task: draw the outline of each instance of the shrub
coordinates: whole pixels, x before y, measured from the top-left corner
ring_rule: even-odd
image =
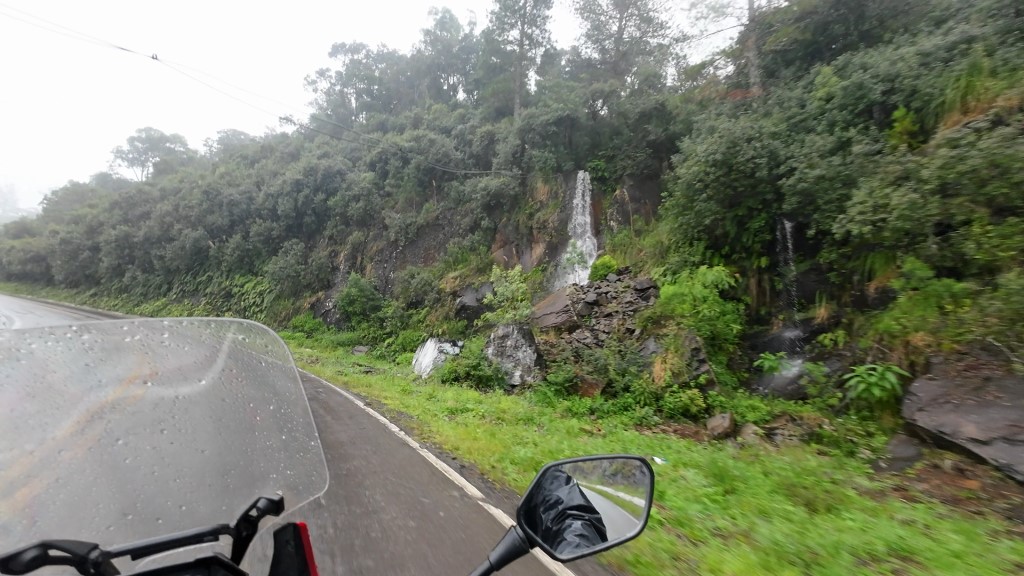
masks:
[[[384,340],[383,344],[375,349],[375,356],[380,357],[384,359],[393,360],[402,354],[410,353],[414,353],[421,343],[426,339],[426,335],[422,331],[413,329],[403,329],[396,334]]]
[[[573,366],[565,363],[559,363],[549,368],[545,377],[541,384],[542,387],[560,397],[564,397],[571,394],[575,391],[576,383],[576,374]]]
[[[297,296],[304,288],[303,275],[306,263],[306,247],[301,241],[293,239],[286,242],[279,251],[268,263],[266,269],[266,278],[276,288],[278,295],[287,298]]]
[[[326,332],[328,329],[325,323],[320,319],[315,317],[312,312],[308,311],[292,318],[289,324],[290,331],[301,333],[307,336],[312,337]]]
[[[449,386],[462,386],[484,391],[503,389],[506,384],[505,378],[499,367],[488,359],[484,351],[485,342],[483,338],[476,337],[466,341],[460,354],[447,360],[440,368],[438,372],[439,383]]]
[[[893,406],[903,393],[901,377],[910,377],[909,373],[892,364],[867,364],[853,367],[850,372],[842,377],[847,386],[847,396],[853,403],[867,406],[876,409],[883,409]]]
[[[520,266],[516,265],[513,269],[506,270],[494,265],[491,273],[490,280],[493,286],[493,292],[487,295],[482,302],[491,309],[484,313],[478,321],[478,325],[512,323],[524,322],[529,318],[532,310],[531,301],[531,295],[526,276]]]
[[[814,341],[827,350],[841,349],[848,343],[849,337],[846,331],[841,329],[819,335]]]
[[[613,273],[619,268],[618,264],[614,258],[607,254],[598,257],[592,265],[589,276],[589,281],[594,282],[602,280],[609,274]]]
[[[384,309],[385,300],[371,283],[358,274],[351,273],[345,287],[336,298],[337,309],[342,318],[352,326],[359,326],[370,321]]]
[[[706,414],[707,406],[703,396],[699,390],[690,388],[682,389],[677,388],[669,391],[662,398],[660,404],[661,410],[668,418],[676,420],[697,420]]]
[[[759,358],[753,362],[754,367],[760,369],[765,374],[776,374],[781,372],[785,360],[787,356],[785,352],[772,353],[768,352],[760,353]]]
[[[736,277],[725,268],[701,266],[684,272],[661,286],[659,298],[654,307],[639,317],[639,325],[669,331],[679,331],[680,326],[698,335],[714,369],[715,377],[720,384],[735,384],[738,379],[728,368],[731,360],[738,348],[740,337],[745,327],[745,312],[743,303],[724,298],[722,293],[736,287]],[[685,340],[681,336],[667,339],[680,347]],[[685,357],[687,350],[673,350],[679,357]]]

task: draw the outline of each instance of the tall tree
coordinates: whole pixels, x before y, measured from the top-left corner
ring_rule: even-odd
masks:
[[[429,96],[434,100],[456,101],[466,95],[468,81],[478,47],[476,46],[475,21],[471,20],[465,28],[449,8],[431,8],[429,13],[433,18],[432,26],[422,30],[422,40],[415,53],[418,58],[417,66],[422,68],[421,74],[425,76]]]
[[[127,138],[127,146],[118,146],[112,152],[113,156],[112,167],[129,169],[139,182],[145,180],[151,176],[156,165],[161,162],[175,165],[168,167],[169,171],[179,167],[180,162],[196,154],[189,148],[186,139],[178,134],[166,134],[158,129],[147,127],[136,130],[135,134]]]
[[[514,54],[513,67],[513,108],[514,116],[517,121],[521,118],[524,98],[530,75],[536,68],[544,48],[550,44],[550,33],[548,27],[553,0],[496,0],[490,12],[490,27],[494,36],[505,48]]]
[[[667,63],[668,54],[666,49],[672,35],[672,23],[665,17],[670,4],[669,0],[574,0],[573,9],[585,26],[582,37],[584,49],[597,60],[599,66],[615,79],[625,82],[635,78],[638,68],[645,65],[663,69]]]
[[[756,25],[761,14],[768,9],[784,4],[786,0],[694,0],[690,6],[691,19],[699,23],[703,31],[697,37],[704,38],[729,30],[742,27],[741,37],[742,53],[748,78],[750,91],[754,94],[760,94],[763,90],[763,77],[761,67],[761,43]]]

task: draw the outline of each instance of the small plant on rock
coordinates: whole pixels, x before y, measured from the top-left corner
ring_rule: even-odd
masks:
[[[596,282],[605,279],[610,273],[614,273],[618,268],[618,264],[614,258],[607,254],[601,256],[595,260],[591,267],[589,278],[589,282]]]
[[[866,405],[876,409],[880,409],[891,406],[902,396],[903,392],[901,378],[909,378],[910,374],[895,365],[889,364],[866,364],[850,368],[851,372],[842,377],[847,386],[847,396],[851,402]]]
[[[782,371],[786,356],[786,352],[779,352],[775,353],[767,352],[762,352],[758,359],[754,361],[753,365],[765,374],[776,374]]]

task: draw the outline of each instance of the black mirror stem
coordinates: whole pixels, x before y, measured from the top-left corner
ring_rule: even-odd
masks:
[[[518,526],[513,525],[489,554],[487,559],[472,572],[470,576],[489,576],[521,557],[529,553],[531,548],[525,536]]]

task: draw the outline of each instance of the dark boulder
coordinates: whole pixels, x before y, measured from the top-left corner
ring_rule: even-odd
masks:
[[[726,438],[732,435],[736,428],[736,422],[733,414],[730,412],[716,415],[708,419],[706,423],[706,427],[709,434],[713,439],[721,439]]]
[[[489,359],[500,367],[506,378],[510,390],[524,384],[532,383],[538,380],[540,376],[539,366],[540,360],[535,339],[529,326],[514,324],[499,325],[490,335],[485,348],[485,353]]]
[[[1024,483],[1024,378],[1013,376],[1003,376],[969,382],[952,378],[925,376],[914,381],[905,395],[902,407],[902,415],[915,432],[940,447],[964,452],[989,463],[1017,481]]]
[[[573,311],[572,303],[574,288],[570,286],[558,290],[552,293],[542,301],[534,306],[531,318],[532,323],[538,330],[569,330],[577,325],[576,315]]]
[[[459,291],[459,295],[455,305],[455,314],[457,318],[471,323],[480,318],[487,308],[483,303],[485,297],[489,294],[493,293],[493,285],[488,282],[478,287],[468,286]]]
[[[886,445],[886,453],[883,457],[872,464],[872,468],[877,472],[901,472],[910,467],[922,458],[923,454],[919,441],[904,434],[895,434]]]
[[[648,278],[640,278],[633,282],[633,289],[637,291],[645,291],[656,287],[656,285],[652,279]]]

